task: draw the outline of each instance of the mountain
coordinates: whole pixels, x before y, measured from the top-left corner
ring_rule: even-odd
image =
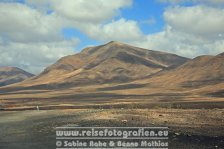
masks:
[[[155,99],[155,101],[159,99],[162,101],[167,101],[171,100],[172,102],[179,101],[187,101],[188,99],[196,102],[208,100],[207,102],[214,101],[221,97],[222,99],[224,96],[224,52],[216,56],[200,56],[188,61],[185,63],[175,68],[171,67],[171,70],[169,67],[149,76],[145,78],[136,80],[131,82],[115,85],[101,87],[97,90],[104,91],[109,91],[110,93],[123,94],[130,96],[131,95],[135,96],[139,95],[139,98],[143,98],[143,96],[149,96],[148,99]]]
[[[29,78],[34,76],[34,75],[23,70],[19,68],[13,67],[1,67],[0,70],[0,86],[3,86],[19,82],[23,81]]]
[[[172,70],[164,71],[149,79],[149,82],[154,83],[166,85],[177,85],[182,87],[191,88],[195,88],[202,87],[208,85],[213,85],[224,82],[224,53],[222,53],[216,56],[200,56],[195,58]]]
[[[103,45],[94,47],[90,47],[83,50],[79,53],[74,55],[67,56],[62,58],[54,64],[47,68],[39,75],[35,77],[30,80],[23,82],[23,86],[30,86],[38,88],[56,88],[76,86],[111,83],[119,83],[132,81],[132,80],[145,78],[151,75],[160,71],[171,67],[174,68],[184,63],[190,59],[176,55],[168,53],[149,50],[131,46],[123,43],[113,41]]]
[[[46,68],[43,72],[36,76],[19,83],[13,84],[9,86],[0,87],[0,98],[5,100],[7,106],[8,99],[15,102],[18,98],[20,102],[13,106],[18,106],[22,100],[27,105],[39,104],[42,105],[58,105],[70,104],[74,105],[103,103],[110,102],[153,102],[172,104],[176,103],[179,104],[183,102],[184,106],[188,102],[198,104],[203,102],[204,107],[214,105],[213,102],[218,105],[224,95],[224,53],[214,56],[200,56],[193,59],[186,58],[173,54],[162,52],[149,50],[131,46],[120,42],[109,42],[109,43],[99,46],[85,48],[79,53],[67,56],[62,58],[52,65]]]

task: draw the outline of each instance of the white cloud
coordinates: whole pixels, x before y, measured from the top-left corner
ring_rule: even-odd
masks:
[[[164,31],[150,35],[147,36],[146,40],[135,42],[135,45],[153,50],[158,50],[166,52],[174,53],[180,55],[188,57],[193,58],[199,55],[208,55],[206,54],[214,55],[218,54],[224,51],[222,47],[224,46],[224,40],[221,40],[213,42],[208,41],[203,39],[204,38],[199,38],[194,35],[181,32],[179,32],[172,30],[167,27]]]
[[[115,0],[117,1],[111,0],[91,0],[87,2],[87,0],[68,0],[64,1],[60,0],[48,0],[50,1],[42,0],[27,0],[27,3],[37,6],[41,6],[42,9],[44,5],[45,7],[47,4],[50,8],[47,8],[52,10],[56,13],[64,17],[77,21],[92,23],[98,23],[102,21],[104,21],[111,18],[119,13],[119,9],[124,7],[128,7],[132,5],[132,0]]]
[[[132,0],[115,0],[117,1],[109,0],[92,0],[87,2],[86,0],[68,0],[64,1],[58,0],[52,0],[48,1],[42,0],[26,0],[27,3],[39,9],[45,8],[45,11],[50,10],[56,15],[62,18],[67,21],[67,26],[78,29],[85,34],[91,38],[96,40],[105,41],[115,40],[124,41],[129,41],[139,39],[143,35],[136,21],[130,20],[126,20],[123,18],[115,21],[111,21],[113,17],[119,15],[120,11],[119,12],[120,8],[129,7],[132,5]]]
[[[69,41],[52,42],[26,43],[22,43],[10,42],[6,44],[4,44],[0,43],[0,66],[16,66],[24,69],[33,73],[39,73],[41,69],[42,70],[47,66],[48,66],[57,60],[61,57],[68,55],[70,55],[74,53],[73,46],[77,44],[79,42],[77,39],[73,39]]]
[[[74,46],[78,44],[79,40],[77,38],[70,40],[65,40],[61,32],[61,30],[64,25],[62,19],[54,14],[43,14],[40,12],[25,5],[17,3],[0,3],[0,62],[0,66],[16,66],[31,72],[36,73],[40,72],[45,67],[54,62],[61,57],[70,54],[74,53]]]
[[[38,9],[43,10],[44,7],[46,11],[51,10],[56,15],[62,18],[67,21],[67,26],[78,29],[79,30],[91,38],[95,40],[106,41],[116,40],[123,41],[129,41],[139,39],[143,35],[136,21],[130,20],[126,20],[122,18],[115,21],[111,21],[112,17],[119,15],[120,11],[119,12],[120,8],[129,7],[132,5],[132,0],[115,0],[117,1],[110,0],[104,1],[106,0],[92,0],[87,2],[86,0],[68,0],[64,1],[58,0],[52,0],[48,1],[42,0],[26,0],[27,3],[34,6]]]
[[[197,36],[202,36],[206,38],[216,39],[221,37],[220,36],[220,35],[224,34],[224,9],[215,8],[204,6],[184,7],[176,6],[178,7],[171,8],[167,10],[164,14],[165,19],[167,23],[168,24],[173,28],[176,30],[187,33],[194,34]]]
[[[140,41],[136,42],[137,45],[156,50],[160,50],[178,54],[184,56],[191,57],[191,58],[195,57],[199,55],[208,55],[206,54],[214,55],[218,54],[224,51],[223,47],[224,43],[224,10],[220,8],[213,8],[206,6],[199,6],[185,7],[175,6],[171,7],[164,12],[164,18],[166,22],[166,26],[164,30],[158,33],[152,34],[153,35],[148,35],[146,41]]]
[[[37,11],[26,6],[26,5],[15,3],[0,3],[0,35],[6,38],[11,41],[22,42],[44,41],[61,40],[63,36],[60,36],[60,29],[62,25],[60,19],[53,15],[44,15]]]
[[[120,19],[116,21],[113,21],[109,23],[105,24],[101,24],[97,25],[89,24],[81,25],[80,28],[83,32],[93,39],[99,40],[102,41],[109,41],[113,40],[120,41],[129,42],[133,41],[138,40],[144,37],[144,36],[139,27],[136,21],[128,20],[126,20],[123,18]]]

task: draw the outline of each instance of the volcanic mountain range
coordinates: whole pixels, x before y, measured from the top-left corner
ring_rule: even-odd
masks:
[[[34,76],[28,73],[22,78],[30,78],[25,81],[0,88],[1,97],[5,99],[10,98],[27,98],[45,98],[46,94],[43,92],[50,92],[46,98],[66,98],[68,94],[72,96],[81,93],[102,93],[131,94],[150,94],[177,93],[187,93],[207,95],[217,95],[223,97],[224,85],[224,52],[216,56],[200,56],[193,59],[190,59],[173,54],[145,49],[131,46],[123,43],[113,41],[104,45],[86,48],[77,54],[64,57],[59,60],[54,64],[46,68],[43,72],[36,76]],[[5,80],[11,76],[0,72],[0,77],[4,76]],[[6,85],[14,82],[9,81]],[[24,93],[29,92],[29,94]]]

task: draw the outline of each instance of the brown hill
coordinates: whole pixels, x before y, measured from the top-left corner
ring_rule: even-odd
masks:
[[[224,55],[223,53],[216,56],[200,56],[193,59],[173,69],[165,69],[154,74],[146,78],[133,81],[133,82],[116,85],[111,86],[107,87],[100,87],[99,90],[102,91],[107,91],[116,93],[137,96],[135,95],[144,96],[149,96],[149,99],[155,98],[158,99],[162,98],[168,101],[168,100],[172,99],[179,100],[184,99],[185,101],[189,99],[198,102],[199,100],[203,101],[208,99],[209,102],[214,101],[219,98],[213,98],[217,97],[221,98],[224,97]]]
[[[26,79],[34,76],[34,75],[23,70],[19,68],[13,67],[1,67],[0,70],[0,86],[3,86],[15,83],[20,82]]]
[[[137,79],[141,79],[160,71],[169,67],[175,67],[184,63],[189,60],[183,57],[172,54],[144,49],[135,47],[125,44],[117,42],[112,41],[104,45],[94,47],[90,47],[85,49],[79,53],[74,55],[67,56],[61,59],[51,66],[47,68],[39,75],[30,80],[26,81],[21,84],[24,86],[30,86],[38,88],[57,88],[75,86],[85,85],[89,84],[93,85],[94,84],[117,83],[126,82]]]
[[[191,88],[191,87],[195,88],[204,86],[208,85],[212,85],[223,82],[224,80],[224,54],[220,54],[216,56],[200,56],[195,58],[176,68],[172,70],[164,71],[160,72],[148,80],[152,83],[154,83],[166,85],[177,85],[183,87]]]

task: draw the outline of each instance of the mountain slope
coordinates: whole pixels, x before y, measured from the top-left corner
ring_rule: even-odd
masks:
[[[77,54],[64,57],[51,66],[47,68],[38,76],[30,80],[23,82],[23,86],[32,86],[52,88],[57,88],[69,86],[74,86],[92,84],[113,83],[126,82],[131,80],[144,78],[157,72],[172,66],[177,66],[185,63],[189,59],[172,54],[161,52],[148,50],[113,41],[108,43],[104,45],[93,47],[87,48]]]
[[[24,80],[34,76],[34,75],[23,70],[19,68],[13,67],[1,67],[0,70],[0,86],[3,86],[15,83],[20,82]]]
[[[156,76],[153,77],[149,80],[152,84],[152,82],[161,84],[166,85],[178,85],[184,87],[193,87],[195,88],[207,85],[212,85],[223,82],[224,80],[224,55],[223,53],[216,56],[200,56],[195,58],[176,68],[172,70],[162,72]]]

